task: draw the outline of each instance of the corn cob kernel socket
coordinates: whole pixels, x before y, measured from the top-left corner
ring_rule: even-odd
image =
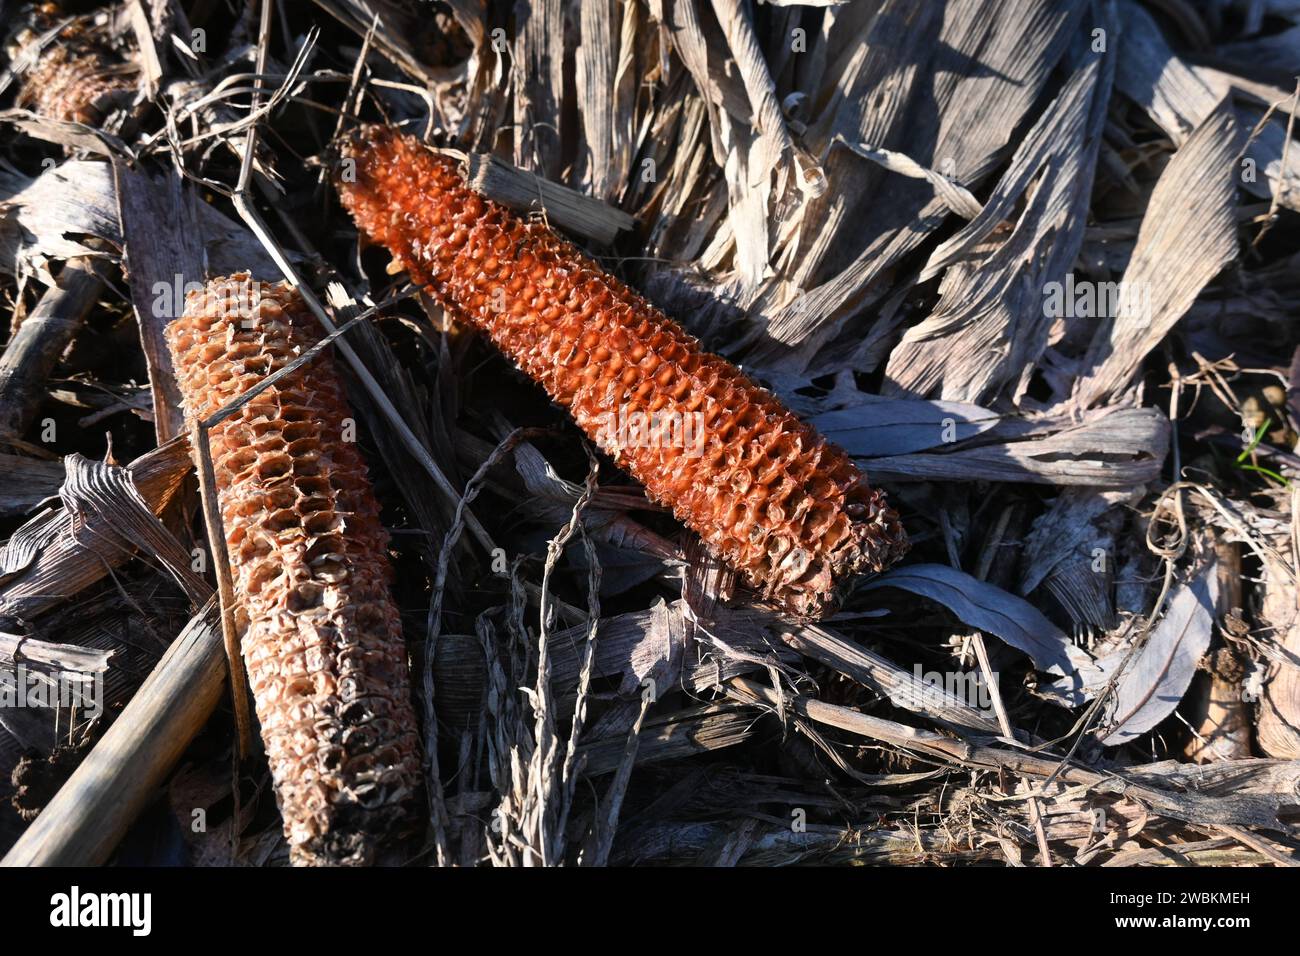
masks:
[[[372,863],[380,845],[404,826],[408,801],[420,783],[420,759],[406,655],[398,613],[389,593],[388,540],[359,450],[343,436],[349,410],[330,355],[326,352],[279,380],[208,432],[236,600],[236,624],[292,860],[296,865],[350,865]],[[315,322],[300,296],[285,285],[264,285],[243,274],[211,282],[187,296],[184,313],[165,332],[191,427],[297,358],[319,340]]]
[[[907,549],[899,518],[843,451],[834,446],[726,360],[705,350],[682,328],[541,223],[528,222],[469,189],[452,160],[387,126],[361,128],[344,146],[346,174],[336,178],[340,196],[365,238],[391,251],[396,269],[404,269],[455,315],[484,331],[501,351],[550,395],[598,445],[643,484],[650,498],[665,505],[765,597],[800,618],[819,618],[833,612],[845,584],[861,573],[883,570]],[[678,442],[625,440],[626,432],[609,424],[638,418],[643,421],[700,422],[697,448]]]

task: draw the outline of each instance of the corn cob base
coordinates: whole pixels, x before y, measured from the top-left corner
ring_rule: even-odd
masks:
[[[268,389],[208,433],[235,590],[243,655],[293,862],[299,866],[372,863],[379,844],[403,827],[407,802],[420,784],[420,759],[401,624],[389,592],[388,541],[358,448],[342,438],[348,407],[330,355],[326,353]],[[299,296],[286,286],[255,283],[246,274],[215,281],[187,297],[185,311],[166,331],[188,421],[203,420],[318,342],[316,324]]]
[[[387,127],[366,127],[343,148],[354,173],[336,181],[341,198],[365,236],[393,253],[395,267],[405,270],[455,314],[483,330],[503,353],[569,411],[576,423],[712,549],[766,597],[800,618],[820,618],[834,610],[844,585],[863,572],[881,570],[904,553],[907,544],[898,517],[848,457],[723,358],[706,352],[678,325],[542,224],[526,222],[468,188],[452,161]],[[657,420],[661,422],[699,422],[699,446],[631,439],[611,422]]]

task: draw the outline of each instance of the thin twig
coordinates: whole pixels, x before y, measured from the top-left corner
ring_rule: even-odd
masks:
[[[218,585],[222,630],[230,678],[231,693],[238,734],[238,748],[241,759],[252,751],[252,720],[248,705],[247,680],[240,648],[240,639],[234,613],[236,602],[224,529],[218,501],[218,494],[208,435],[209,429],[202,423],[196,423],[191,432],[191,443],[198,460],[200,494],[206,529],[212,551]]]

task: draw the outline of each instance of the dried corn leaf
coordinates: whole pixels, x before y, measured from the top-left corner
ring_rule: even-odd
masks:
[[[163,334],[166,325],[181,314],[187,287],[201,285],[206,278],[206,262],[198,203],[192,191],[175,171],[154,176],[116,162],[113,167],[126,272],[133,306],[149,373],[158,441],[163,443],[183,431],[181,398]]]
[[[977,436],[996,426],[1000,418],[997,413],[973,404],[956,402],[889,399],[859,393],[855,405],[815,415],[807,420],[826,437],[855,457],[872,458],[907,454],[958,442]]]
[[[26,456],[0,453],[0,517],[11,517],[23,514],[57,492],[65,473],[62,463],[55,461],[45,461]]]
[[[1114,576],[1116,537],[1124,517],[1123,506],[1134,504],[1143,489],[1139,488],[1123,491],[1102,491],[1084,488],[1064,488],[1047,511],[1036,519],[1024,545],[1018,590],[1027,597],[1041,584],[1045,584],[1077,622],[1085,622],[1097,627],[1110,628],[1116,624],[1111,588]]]
[[[1173,53],[1151,14],[1132,0],[1121,0],[1123,52],[1120,56],[1116,76],[1117,88],[1144,109],[1155,123],[1180,147],[1208,118],[1228,93],[1227,84],[1209,84],[1200,68],[1193,68]],[[1285,118],[1273,121],[1246,147],[1245,154],[1252,168],[1262,172],[1262,176],[1242,177],[1241,185],[1254,195],[1270,198],[1293,210],[1300,210],[1300,153],[1289,149],[1283,178],[1283,156],[1286,151]],[[1236,125],[1253,129],[1254,121],[1245,122],[1243,117]]]
[[[138,503],[131,497],[118,498],[119,491],[108,491],[102,508],[96,503],[97,494],[84,501],[72,487],[72,508],[46,509],[16,531],[0,551],[0,614],[31,620],[103,577],[134,554],[125,539],[150,540],[159,533],[138,510]],[[124,470],[152,514],[159,513],[172,499],[191,466],[188,443],[178,439],[147,453]],[[123,479],[115,476],[112,467],[83,461],[76,474],[90,468],[85,480],[93,485],[108,473],[100,488],[119,488]],[[184,555],[183,568],[168,569],[184,578],[191,576],[189,554]]]
[[[512,61],[514,97],[514,120],[518,132],[515,138],[514,165],[536,173],[544,179],[557,180],[560,176],[563,148],[568,132],[561,108],[566,91],[564,10],[560,0],[539,0],[535,3],[518,2],[515,7],[518,26],[513,41]]]
[[[1287,759],[1300,759],[1300,601],[1293,571],[1277,552],[1265,553],[1263,561],[1261,619],[1265,625],[1255,635],[1261,646],[1264,672],[1259,704],[1257,735],[1260,749],[1269,756]],[[1300,502],[1300,492],[1293,490],[1286,502],[1293,525],[1274,538],[1285,547],[1289,533],[1294,534],[1296,509]]]
[[[1097,670],[1089,657],[1035,607],[1019,597],[946,565],[920,564],[895,569],[878,577],[861,588],[864,593],[883,588],[899,588],[935,601],[947,607],[965,624],[996,636],[1029,656],[1039,670],[1060,675],[1076,685],[1089,683]]]
[[[1082,407],[1098,404],[1126,387],[1147,355],[1189,309],[1206,284],[1237,256],[1235,201],[1238,172],[1236,161],[1239,148],[1236,122],[1227,101],[1221,101],[1166,166],[1152,194],[1128,268],[1123,275],[1117,313],[1098,330],[1085,361],[1086,372],[1076,387],[1075,401]]]
[[[585,180],[590,182],[590,194],[601,199],[615,199],[629,174],[633,144],[635,79],[631,66],[635,55],[636,31],[640,9],[637,3],[619,3],[614,0],[593,0],[580,4],[579,23],[581,41],[576,53],[576,98],[584,135],[585,155],[579,156],[586,166]]]
[[[959,696],[925,681],[912,672],[905,670],[882,656],[824,627],[813,625],[782,627],[780,637],[800,653],[836,670],[887,698],[892,705],[906,711],[923,714],[950,726],[970,729],[989,734],[1000,734],[1000,728],[994,716],[974,708]]]
[[[44,260],[96,256],[116,258],[122,243],[118,199],[111,166],[99,161],[69,160],[33,179],[0,170],[0,270],[15,274],[40,269]],[[246,268],[255,274],[278,278],[281,273],[252,234],[207,203],[198,203],[198,219],[212,272],[231,272]]]
[[[1106,119],[1115,57],[1103,54],[1085,54],[1082,63],[1028,134],[982,212],[960,232],[937,249],[919,278],[923,280],[946,269],[939,302],[928,319],[908,330],[890,356],[886,372],[889,393],[922,396],[935,392],[947,400],[988,402],[1005,388],[1013,387],[1017,400],[1046,345],[1054,318],[1043,305],[1048,284],[1063,281],[1082,245],[1098,148]],[[992,251],[976,257],[976,246],[987,241],[996,229],[1000,233]]]
[[[32,688],[33,683],[43,684],[50,696],[49,703],[36,703],[27,699],[17,706],[0,705],[0,731],[10,734],[25,747],[48,753],[57,744],[56,729],[60,713],[65,725],[72,719],[62,704],[77,687],[85,694],[81,709],[97,704],[103,706],[102,699],[96,702],[92,680],[108,673],[113,652],[65,643],[56,643],[0,632],[0,686]],[[86,714],[94,718],[100,714]]]
[[[897,148],[918,164],[938,171],[971,189],[996,166],[1014,131],[1044,87],[1075,30],[1085,4],[1035,1],[1013,4],[974,0],[955,0],[942,7],[942,24],[924,49],[930,57],[907,114],[896,117],[908,130]],[[788,371],[823,375],[844,366],[837,362],[813,362],[816,349],[832,337],[848,317],[870,306],[885,293],[877,286],[905,254],[915,249],[946,221],[948,208],[929,183],[894,176],[886,177],[874,193],[860,194],[846,215],[843,228],[853,232],[853,240],[838,241],[836,270],[791,302],[754,316],[763,334],[748,359]],[[981,65],[974,73],[968,67],[973,60]],[[893,111],[888,95],[880,101]]]
[[[113,553],[135,550],[160,562],[197,608],[212,594],[211,586],[192,569],[192,557],[161,522],[139,488],[130,470],[103,462],[93,461],[75,453],[63,459],[68,473],[58,493],[66,514],[70,516],[73,539],[110,560]]]
[[[685,757],[738,745],[751,738],[756,732],[752,709],[731,703],[722,703],[694,707],[648,719],[642,726],[636,762],[638,766]],[[619,737],[610,737],[580,745],[579,752],[585,761],[584,775],[593,777],[617,771],[623,759],[626,741]]]
[[[465,176],[468,183],[477,191],[500,203],[523,213],[543,212],[551,224],[601,244],[610,244],[619,233],[636,225],[633,217],[595,198],[511,165],[495,156],[473,153],[465,157]]]
[[[1041,419],[1010,420],[973,441],[973,445],[942,452],[911,454],[871,459],[869,472],[875,480],[1010,481],[1072,486],[1125,487],[1158,479],[1169,447],[1169,421],[1156,409],[1112,406],[1084,416],[1081,421]],[[989,440],[1005,434],[1010,439],[994,444]]]
[[[1180,585],[1171,595],[1167,612],[1151,633],[1145,644],[1122,672],[1108,707],[1106,724],[1096,735],[1105,746],[1116,746],[1130,741],[1150,730],[1172,713],[1183,699],[1200,659],[1207,649],[1213,633],[1219,584],[1215,562],[1207,562],[1188,583]],[[1129,655],[1125,648],[1098,660],[1097,665],[1110,678]]]

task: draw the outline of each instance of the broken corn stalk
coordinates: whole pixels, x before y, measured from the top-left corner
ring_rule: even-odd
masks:
[[[207,432],[236,600],[236,625],[292,859],[297,865],[353,865],[373,862],[378,846],[404,826],[407,802],[419,785],[420,758],[399,614],[389,594],[388,540],[360,453],[343,435],[349,412],[330,354],[324,353],[268,387]],[[320,339],[302,298],[286,285],[261,285],[244,274],[214,281],[187,296],[184,313],[165,330],[191,428],[297,358]]]
[[[798,617],[820,618],[834,610],[846,582],[864,572],[881,570],[906,551],[906,539],[897,516],[848,457],[723,358],[703,351],[696,339],[541,223],[527,222],[468,188],[453,161],[391,128],[372,126],[363,129],[344,146],[344,170],[335,185],[363,235],[392,252],[394,271],[405,270],[453,313],[483,330],[503,353],[566,408],[580,427],[717,554],[766,597]]]

